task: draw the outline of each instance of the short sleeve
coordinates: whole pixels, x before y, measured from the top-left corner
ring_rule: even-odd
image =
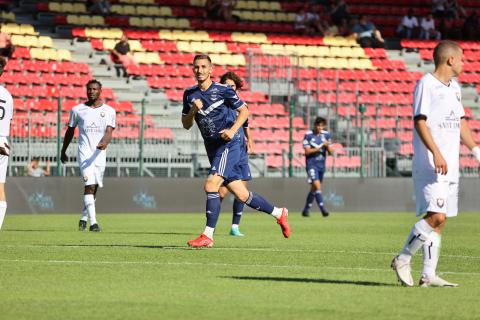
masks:
[[[182,115],[187,115],[189,113],[191,106],[190,107],[190,102],[188,100],[188,96],[187,91],[184,91],[183,100],[183,104]]]
[[[107,126],[114,128],[116,127],[116,114],[115,110],[112,109],[108,117],[107,122]]]
[[[224,95],[225,104],[230,108],[233,109],[237,109],[241,107],[245,104],[239,97],[235,91],[229,86],[227,86]]]
[[[414,92],[414,99],[413,103],[414,113],[414,117],[420,115],[428,116],[430,112],[431,102],[431,96],[430,91],[428,87],[423,79],[418,82]]]
[[[308,148],[310,147],[310,143],[308,138],[308,134],[307,133],[304,137],[303,142],[303,146],[304,148]]]
[[[68,126],[74,128],[78,125],[78,118],[76,113],[74,109],[73,108],[70,112],[69,123],[68,121]]]

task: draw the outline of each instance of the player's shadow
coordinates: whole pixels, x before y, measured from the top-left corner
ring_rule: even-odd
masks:
[[[190,233],[172,232],[157,232],[125,231],[104,231],[101,233],[112,234],[127,234],[150,235],[177,235],[194,236],[198,234],[194,233]],[[6,230],[2,230],[2,232],[65,232],[76,231],[78,230],[74,230],[68,229],[69,230],[61,229],[4,229]]]
[[[312,278],[300,278],[278,277],[272,277],[250,276],[234,276],[230,277],[223,277],[225,278],[229,278],[237,280],[267,281],[280,282],[293,282],[308,283],[331,284],[344,284],[348,285],[371,286],[393,286],[393,284],[387,283],[368,281],[341,280],[328,279]]]
[[[56,245],[51,245],[49,246],[64,247],[83,247],[110,248],[132,248],[153,249],[176,250],[190,250],[190,249],[184,246],[174,245],[146,245],[124,244],[58,244]]]

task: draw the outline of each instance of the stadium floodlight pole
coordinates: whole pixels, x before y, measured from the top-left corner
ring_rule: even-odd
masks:
[[[365,178],[365,142],[364,121],[364,114],[366,110],[366,106],[364,104],[360,104],[359,106],[359,110],[361,119],[360,124],[361,122],[360,147],[360,151],[361,165],[360,172],[361,178]]]
[[[297,96],[293,95],[290,98],[289,127],[289,177],[293,177],[293,120],[295,113],[295,103],[296,97]]]
[[[57,176],[61,176],[62,174],[61,150],[61,133],[62,125],[61,127],[62,119],[62,101],[60,95],[58,98],[57,119],[57,162]]]
[[[144,140],[145,120],[145,108],[146,100],[144,97],[141,102],[141,122],[140,127],[139,148],[139,173],[140,177],[144,177]]]

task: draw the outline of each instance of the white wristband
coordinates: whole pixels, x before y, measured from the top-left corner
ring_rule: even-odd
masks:
[[[474,146],[476,147],[473,147],[471,151],[472,151],[473,155],[474,155],[478,162],[480,162],[480,147],[478,146]]]

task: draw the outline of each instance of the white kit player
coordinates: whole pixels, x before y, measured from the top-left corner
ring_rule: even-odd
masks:
[[[8,140],[10,129],[10,125],[13,115],[13,100],[11,94],[2,86],[0,86],[0,229],[1,229],[7,208],[7,204],[5,192],[5,186],[6,176],[10,151],[10,148]],[[0,57],[0,76],[3,74],[6,63],[6,58]]]
[[[416,216],[426,215],[414,225],[401,252],[392,262],[392,267],[395,271],[399,281],[406,286],[413,286],[414,282],[411,273],[410,263],[412,257],[419,249],[423,247],[423,269],[419,285],[425,287],[432,286],[453,287],[458,285],[446,281],[437,275],[436,269],[440,254],[441,234],[448,218],[457,216],[458,210],[459,163],[460,145],[460,140],[470,149],[480,163],[480,149],[475,143],[465,118],[465,114],[461,101],[461,89],[459,85],[453,78],[458,76],[461,72],[463,67],[463,51],[459,45],[451,41],[442,41],[434,48],[435,71],[426,75],[419,80],[414,93],[414,134],[413,141],[414,149],[413,166],[412,170],[413,174],[416,199]]]
[[[84,206],[79,224],[79,231],[85,231],[87,224],[87,220],[90,219],[90,225],[89,230],[96,232],[101,231],[96,219],[95,200],[98,187],[103,187],[103,179],[106,163],[106,149],[112,138],[112,134],[115,127],[116,115],[113,108],[103,103],[101,97],[100,99],[102,86],[100,82],[96,80],[91,80],[86,84],[87,96],[87,102],[76,106],[72,109],[63,144],[61,158],[63,164],[69,160],[66,151],[74,135],[75,129],[78,125],[80,132],[78,146],[78,161],[81,175],[85,184],[84,193]]]

